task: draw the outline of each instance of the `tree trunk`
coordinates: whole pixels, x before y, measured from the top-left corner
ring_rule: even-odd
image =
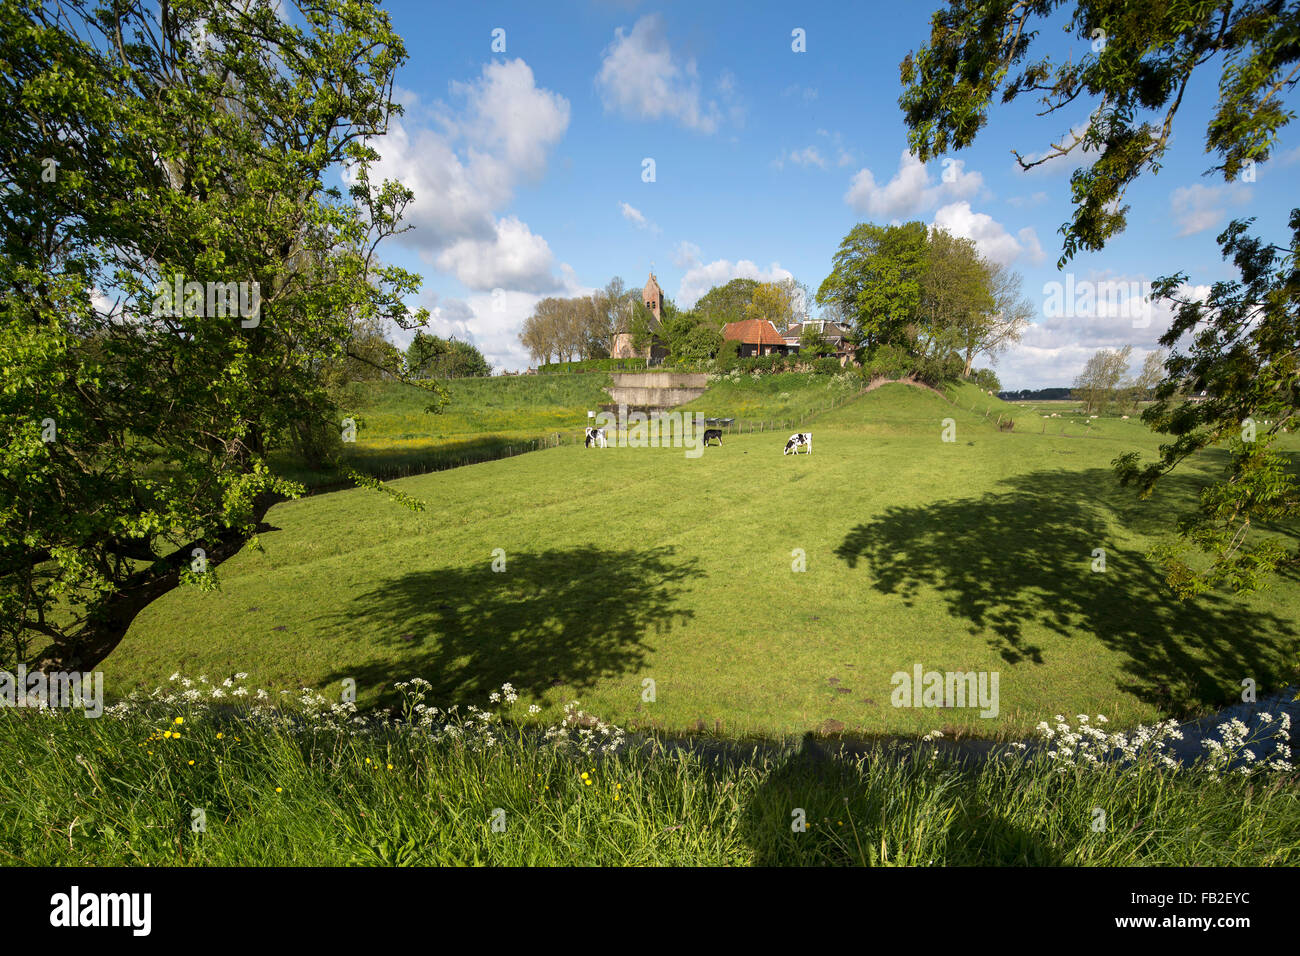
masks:
[[[104,612],[87,621],[75,632],[51,644],[31,664],[32,668],[47,671],[90,670],[99,665],[118,645],[139,613],[180,583],[181,568],[190,561],[192,548],[203,546],[203,542],[192,542],[165,558],[165,567],[160,569],[157,564],[133,573],[116,592],[106,600]],[[205,552],[209,569],[214,568],[239,552],[248,543],[249,537],[232,531]],[[271,506],[284,498],[274,495],[262,495],[254,505],[254,519],[257,533],[278,530],[261,521]]]

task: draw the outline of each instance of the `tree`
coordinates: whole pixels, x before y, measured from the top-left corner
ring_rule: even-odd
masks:
[[[1283,541],[1260,530],[1261,525],[1283,526],[1300,516],[1300,493],[1287,456],[1274,448],[1278,436],[1300,419],[1300,208],[1290,214],[1290,248],[1271,246],[1245,234],[1249,222],[1234,221],[1218,238],[1224,257],[1234,263],[1242,279],[1215,283],[1203,302],[1180,292],[1187,278],[1180,274],[1156,281],[1152,297],[1176,304],[1175,319],[1159,343],[1173,350],[1164,364],[1164,377],[1155,388],[1155,402],[1142,413],[1144,422],[1173,439],[1161,445],[1158,460],[1144,464],[1136,451],[1114,460],[1119,478],[1148,497],[1162,477],[1205,448],[1227,443],[1226,478],[1202,489],[1198,508],[1179,521],[1179,540],[1155,549],[1171,588],[1183,599],[1223,585],[1237,592],[1250,592],[1265,585],[1270,575],[1281,567],[1300,564],[1300,551],[1288,553]]]
[[[6,656],[54,669],[91,668],[114,647],[141,610],[182,582],[215,588],[219,564],[255,540],[270,505],[303,489],[273,473],[267,458],[303,424],[338,431],[341,422],[323,370],[345,355],[364,362],[355,334],[376,322],[421,325],[402,302],[418,290],[419,278],[376,259],[377,244],[397,231],[412,193],[396,184],[370,182],[376,152],[365,143],[387,129],[394,72],[407,55],[386,14],[373,3],[318,0],[288,23],[268,0],[153,5],[121,0],[100,7],[12,0],[0,4],[0,50],[7,105],[0,115],[0,355],[0,630]],[[338,168],[347,168],[347,195],[324,182]]]
[[[1134,387],[1139,401],[1144,401],[1150,399],[1154,390],[1164,377],[1164,366],[1169,354],[1164,349],[1156,349],[1146,355],[1142,368],[1134,380]]]
[[[525,321],[519,337],[520,341],[529,351],[532,358],[549,364],[553,355],[557,361],[562,361],[571,344],[566,316],[569,307],[566,299],[554,297],[546,297],[537,302],[532,313]]]
[[[1084,403],[1084,414],[1103,413],[1115,396],[1115,390],[1127,369],[1132,346],[1127,345],[1120,349],[1101,349],[1090,358],[1084,369],[1075,380],[1073,397]]]
[[[677,311],[668,299],[663,300],[661,312],[662,320],[656,318],[652,310],[645,305],[638,297],[633,303],[631,320],[629,324],[629,332],[634,350],[641,351],[651,348],[656,337],[660,336],[662,322],[671,321]]]
[[[833,258],[832,272],[819,287],[816,297],[817,304],[830,306],[847,321],[856,343],[870,351],[881,345],[906,345],[908,327],[917,321],[920,309],[921,283],[924,274],[928,239],[926,226],[919,221],[897,226],[880,226],[864,223],[856,225],[843,240]]]
[[[694,311],[704,319],[720,328],[728,323],[739,321],[745,318],[745,309],[753,299],[754,291],[759,285],[758,280],[743,278],[733,279],[721,286],[714,286],[695,303]]]
[[[405,357],[408,373],[415,378],[442,378],[483,377],[491,374],[491,367],[479,350],[471,344],[454,338],[447,339],[417,331]]]
[[[672,323],[665,322],[662,328],[672,360],[679,364],[697,365],[715,357],[723,343],[721,331],[710,322],[703,321],[693,312],[679,313]]]
[[[794,315],[793,288],[785,283],[761,283],[755,286],[751,300],[744,308],[744,318],[771,321],[778,331],[787,329]]]
[[[781,284],[787,291],[789,296],[791,312],[787,326],[779,327],[779,331],[786,332],[790,326],[804,323],[810,319],[809,308],[812,302],[812,297],[806,283],[791,277],[781,280]]]
[[[587,338],[590,352],[593,356],[606,357],[612,353],[614,336],[627,332],[631,319],[631,307],[636,291],[626,289],[623,278],[615,276],[604,287],[593,294],[593,306]]]
[[[1164,377],[1163,365],[1167,355],[1163,350],[1158,349],[1146,354],[1141,368],[1137,374],[1126,378],[1120,385],[1118,396],[1121,407],[1129,413],[1136,412],[1143,402],[1149,400],[1155,387]]]
[[[378,330],[367,330],[354,335],[350,341],[348,350],[337,363],[338,384],[356,381],[373,381],[401,377],[404,358],[400,350]]]
[[[994,305],[987,283],[987,272],[972,239],[953,236],[944,229],[930,230],[924,267],[921,277],[917,319],[909,329],[912,352],[924,360],[928,360],[967,345],[968,355],[973,351],[973,343],[981,339]],[[968,356],[965,372],[969,371],[970,360]]]
[[[588,296],[582,297],[579,303],[578,312],[581,329],[581,354],[583,358],[607,358],[612,348],[613,330],[611,319],[611,311],[605,299],[604,290],[598,290]]]
[[[991,301],[991,308],[966,328],[961,345],[964,357],[963,376],[969,376],[976,358],[982,354],[995,363],[998,356],[1011,345],[1018,342],[1036,312],[1034,304],[1021,294],[1023,280],[1019,273],[983,256],[981,261],[985,274],[985,286]]]
[[[800,354],[813,359],[834,353],[835,348],[827,339],[821,330],[821,326],[810,323],[804,323],[800,331]]]
[[[1218,63],[1217,100],[1205,126],[1205,147],[1219,159],[1211,170],[1230,183],[1270,157],[1280,131],[1295,116],[1284,100],[1300,79],[1300,6],[1268,0],[1170,5],[1153,0],[1017,3],[956,0],[933,16],[930,45],[900,65],[905,91],[900,99],[912,148],[922,161],[970,145],[985,122],[995,92],[1006,102],[1026,93],[1039,99],[1048,114],[1093,102],[1088,122],[1032,161],[1016,154],[1025,168],[1077,151],[1094,159],[1071,175],[1074,215],[1065,226],[1061,266],[1080,249],[1098,250],[1125,225],[1124,190],[1144,173],[1157,171],[1194,74],[1199,80]],[[1270,440],[1238,441],[1243,419],[1287,422],[1296,414],[1296,257],[1300,210],[1292,210],[1290,248],[1245,237],[1246,224],[1236,221],[1218,238],[1225,257],[1231,256],[1241,272],[1240,283],[1217,283],[1205,303],[1195,304],[1178,295],[1179,275],[1156,282],[1157,294],[1179,304],[1179,316],[1160,344],[1172,348],[1197,329],[1190,317],[1203,314],[1209,325],[1195,334],[1186,354],[1171,355],[1144,422],[1174,439],[1161,447],[1160,461],[1143,466],[1137,452],[1115,459],[1116,474],[1145,494],[1190,455],[1217,442],[1229,442],[1228,477],[1202,490],[1200,507],[1179,522],[1181,544],[1158,553],[1174,593],[1185,598],[1220,585],[1244,592],[1260,586],[1285,558],[1273,539],[1246,541],[1251,522],[1295,520],[1295,490]],[[1069,27],[1094,52],[1059,63],[1026,59],[1038,25],[1062,7],[1073,9]],[[1152,111],[1163,112],[1153,124],[1144,118]],[[1199,568],[1186,554],[1199,551]],[[1205,402],[1186,398],[1207,391]]]
[[[1043,105],[1040,115],[1092,105],[1087,124],[1068,133],[1033,160],[1016,151],[1017,162],[1027,169],[1071,153],[1096,157],[1071,175],[1075,212],[1065,226],[1061,267],[1080,249],[1097,250],[1125,226],[1128,207],[1122,205],[1127,187],[1145,171],[1158,172],[1192,75],[1219,63],[1218,99],[1206,130],[1206,151],[1217,153],[1220,161],[1210,170],[1229,182],[1269,156],[1279,131],[1294,118],[1281,97],[1300,81],[1300,6],[1269,0],[1175,4],[1146,0],[1042,0],[1032,3],[953,1],[933,15],[930,43],[904,59],[899,70],[905,88],[899,102],[908,125],[910,146],[921,162],[969,146],[986,123],[990,102],[1000,90],[1003,103],[1027,94]],[[1082,55],[1055,62],[1049,57],[1031,59],[1030,50],[1039,37],[1037,28],[1063,8],[1071,10],[1068,28],[1077,38]]]

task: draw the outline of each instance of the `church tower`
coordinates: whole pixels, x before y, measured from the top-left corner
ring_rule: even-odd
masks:
[[[643,290],[642,301],[655,317],[656,322],[662,321],[662,307],[664,298],[663,293],[652,271]]]

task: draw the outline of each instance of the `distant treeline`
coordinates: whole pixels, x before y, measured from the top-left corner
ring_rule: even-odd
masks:
[[[1071,399],[1072,389],[1067,387],[1059,387],[1057,388],[1031,389],[1024,389],[1016,391],[1003,391],[998,393],[998,397],[1007,401],[1044,401],[1067,400]]]

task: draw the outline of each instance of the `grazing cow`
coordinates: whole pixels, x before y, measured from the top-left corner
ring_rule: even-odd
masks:
[[[798,454],[799,447],[806,447],[808,455],[811,455],[811,433],[794,433],[786,443],[783,454]]]
[[[587,427],[585,431],[585,446],[589,448],[592,447],[607,448],[607,442],[604,428],[599,428]]]
[[[703,439],[703,444],[707,447],[711,439],[716,439],[719,446],[722,445],[722,429],[705,429]]]

